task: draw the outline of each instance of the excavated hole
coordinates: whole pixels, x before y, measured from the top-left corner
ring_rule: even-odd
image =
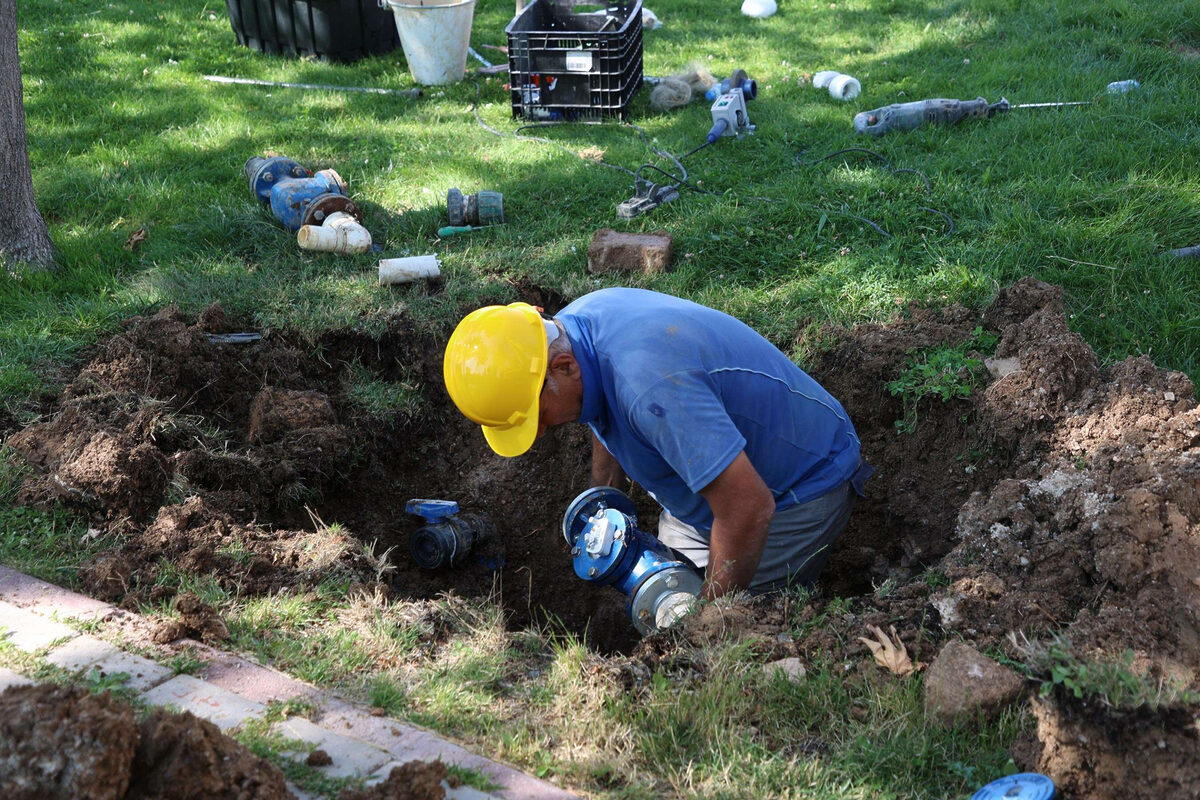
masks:
[[[27,503],[68,503],[122,538],[79,569],[85,588],[95,596],[130,605],[175,595],[181,575],[215,581],[232,593],[266,594],[335,577],[403,598],[434,598],[444,593],[500,600],[514,628],[552,620],[604,653],[630,653],[648,663],[670,657],[668,636],[637,642],[618,593],[577,580],[558,526],[565,507],[588,484],[589,440],[582,425],[556,431],[519,459],[500,459],[443,395],[440,376],[441,345],[397,317],[378,341],[352,333],[329,333],[314,347],[278,333],[250,345],[214,345],[208,336],[240,329],[214,306],[193,322],[171,308],[136,321],[97,348],[41,422],[14,432],[6,442],[33,467],[18,499]],[[1136,357],[1102,370],[1092,349],[1067,327],[1060,289],[1027,278],[1004,290],[987,312],[910,307],[889,324],[819,332],[827,346],[807,368],[844,405],[858,428],[865,456],[878,470],[824,574],[824,594],[802,609],[760,603],[744,606],[734,634],[753,634],[783,656],[868,658],[857,640],[872,625],[893,626],[925,661],[946,636],[964,636],[982,648],[1009,649],[1008,633],[1063,633],[1087,656],[1116,659],[1132,651],[1134,669],[1154,680],[1200,689],[1200,581],[1200,414],[1191,380]],[[1200,782],[1200,744],[1194,728],[1172,730],[1190,761],[1146,738],[1146,770],[1107,782],[1104,794],[1087,781],[1097,754],[1068,747],[1082,725],[1089,742],[1103,742],[1108,711],[1099,720],[1067,721],[1056,739],[1050,715],[1038,733],[1045,750],[1023,762],[1096,797],[1189,796]],[[998,336],[992,376],[981,378],[965,400],[919,402],[914,432],[898,434],[894,425],[905,409],[886,387],[905,371],[913,354],[972,341],[980,329]],[[455,499],[465,512],[487,515],[498,533],[484,556],[505,558],[497,571],[473,562],[455,570],[424,571],[408,556],[408,537],[421,523],[404,512],[413,497]],[[419,418],[370,413],[374,400],[409,409],[397,386],[423,386]],[[389,553],[394,570],[380,586],[372,564],[347,545],[356,539]],[[555,312],[565,299],[534,286],[520,286],[524,298]],[[819,619],[833,593],[857,598]],[[1148,736],[1174,718],[1155,712]],[[1124,753],[1114,745],[1104,758],[1117,765]],[[643,524],[655,518],[643,495]]]

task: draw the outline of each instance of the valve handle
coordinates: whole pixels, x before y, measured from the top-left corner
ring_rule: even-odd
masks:
[[[459,507],[455,501],[449,501],[430,499],[416,499],[407,500],[406,513],[424,518],[427,523],[437,522],[458,513]]]

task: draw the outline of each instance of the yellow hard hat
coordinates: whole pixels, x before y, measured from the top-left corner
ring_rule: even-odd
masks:
[[[478,309],[463,318],[448,341],[444,352],[443,377],[449,396],[464,415],[481,426],[486,440],[496,453],[508,457],[520,455],[529,449],[536,437],[539,421],[539,399],[548,362],[547,335],[541,317],[533,306],[519,302],[504,306],[489,306]]]

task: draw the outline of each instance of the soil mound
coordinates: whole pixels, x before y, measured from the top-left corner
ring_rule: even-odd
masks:
[[[133,708],[107,694],[92,694],[83,688],[46,685],[13,687],[0,694],[0,796],[14,800],[40,800],[48,797],[79,798],[83,800],[217,800],[286,800],[292,797],[281,771],[220,732],[216,726],[189,713],[172,714],[157,708],[139,725],[135,724]]]

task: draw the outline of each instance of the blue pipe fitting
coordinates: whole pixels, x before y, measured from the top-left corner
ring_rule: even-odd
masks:
[[[706,100],[713,101],[718,97],[736,87],[730,82],[734,79],[732,77],[724,79],[711,87],[706,91],[705,96]],[[739,84],[746,101],[754,100],[757,96],[757,85],[755,80],[750,78],[743,78]]]
[[[574,571],[583,580],[614,587],[628,597],[627,609],[632,623],[644,636],[667,627],[687,611],[700,591],[702,581],[695,569],[681,561],[663,544],[637,527],[636,508],[628,496],[612,487],[595,487],[582,493],[570,504],[563,518],[563,535],[571,549]]]
[[[347,186],[339,174],[331,169],[313,174],[295,161],[281,156],[269,158],[252,157],[244,164],[244,171],[249,181],[251,191],[259,201],[269,205],[274,216],[289,230],[296,232],[303,225],[321,225],[328,216],[336,211],[347,213],[361,221],[361,212],[347,196]]]
[[[427,523],[410,536],[410,552],[413,559],[419,566],[429,570],[458,566],[465,562],[474,548],[491,537],[491,525],[482,515],[460,514],[457,502],[426,499],[412,499],[406,503],[406,512],[423,518]]]

